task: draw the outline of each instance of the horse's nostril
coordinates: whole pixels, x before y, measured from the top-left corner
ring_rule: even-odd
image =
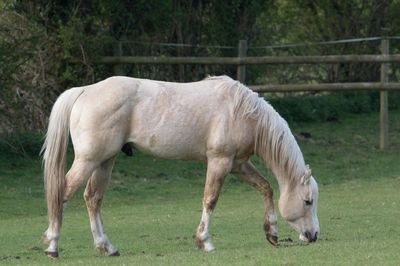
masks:
[[[309,241],[310,242],[315,242],[317,240],[318,236],[318,232],[316,232],[313,236],[311,233],[307,232],[305,234],[307,238]]]
[[[316,241],[318,238],[318,232],[316,232],[314,236],[313,241]]]
[[[305,232],[305,236],[311,243],[312,239],[312,236],[310,232],[308,231]]]

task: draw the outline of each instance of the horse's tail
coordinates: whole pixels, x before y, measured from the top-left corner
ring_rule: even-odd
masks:
[[[70,118],[70,114],[73,106],[78,97],[82,94],[84,88],[74,88],[66,91],[59,96],[53,107],[50,115],[48,128],[43,146],[41,152],[43,156],[44,172],[44,181],[46,193],[48,212],[48,217],[50,222],[55,221],[61,221],[65,178],[65,169],[67,154],[67,149],[69,140]]]

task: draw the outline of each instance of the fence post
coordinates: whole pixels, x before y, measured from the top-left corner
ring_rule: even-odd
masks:
[[[123,48],[122,41],[120,40],[118,40],[114,47],[113,52],[115,57],[116,56],[122,56],[123,54]],[[125,75],[124,66],[121,64],[115,64],[113,68],[114,75],[117,76],[123,76]]]
[[[239,64],[237,68],[237,80],[244,84],[245,83],[246,73],[246,67],[245,65]],[[238,53],[239,61],[241,57],[246,57],[247,53],[247,40],[239,40],[238,51]]]
[[[388,91],[381,90],[380,93],[380,150],[386,150],[389,145],[389,128],[388,105]],[[382,55],[389,55],[389,41],[387,37],[388,29],[383,29],[383,37],[381,41],[381,51]],[[380,77],[381,81],[382,86],[389,81],[389,63],[381,63],[381,75]]]

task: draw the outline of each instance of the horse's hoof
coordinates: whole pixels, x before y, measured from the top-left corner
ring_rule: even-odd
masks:
[[[53,259],[57,259],[59,256],[59,255],[58,251],[45,251],[46,256]]]
[[[267,234],[266,237],[269,243],[270,243],[274,246],[278,246],[278,236],[274,235]]]
[[[201,240],[199,236],[198,238],[196,235],[195,240],[196,244],[198,248],[199,249],[203,250],[207,252],[211,252],[215,250],[215,248],[209,238],[209,237],[205,240]]]
[[[116,251],[108,255],[108,256],[112,256],[115,257],[120,256],[120,254],[118,250],[116,250]]]

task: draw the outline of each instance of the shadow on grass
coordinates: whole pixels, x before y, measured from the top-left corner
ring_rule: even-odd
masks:
[[[306,243],[300,240],[293,240],[292,238],[288,237],[286,238],[284,238],[278,241],[278,245],[277,248],[285,248],[298,247],[305,246],[314,245],[314,243]],[[323,242],[328,241],[332,241],[326,238],[321,238],[317,240],[317,243],[323,241]]]

